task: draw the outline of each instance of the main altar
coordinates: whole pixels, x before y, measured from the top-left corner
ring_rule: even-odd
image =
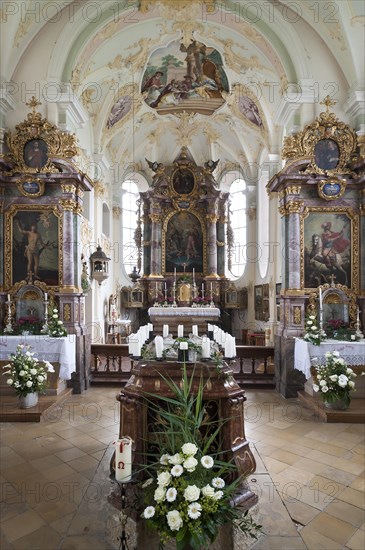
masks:
[[[155,333],[159,333],[162,334],[163,325],[168,325],[170,332],[177,334],[177,326],[182,325],[188,334],[193,332],[193,325],[197,326],[199,333],[203,333],[207,331],[207,323],[218,323],[220,318],[220,309],[216,307],[204,307],[200,308],[188,307],[178,307],[174,308],[164,307],[150,307],[148,313],[152,324],[153,324]]]

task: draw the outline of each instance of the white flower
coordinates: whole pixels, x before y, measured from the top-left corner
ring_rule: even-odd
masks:
[[[213,486],[212,488],[209,484],[202,488],[202,494],[205,496],[209,497],[213,497],[213,496],[215,492]]]
[[[186,455],[190,456],[194,456],[197,453],[198,449],[196,445],[192,443],[185,443],[182,447],[182,452]]]
[[[44,364],[48,371],[49,372],[55,372],[54,369],[53,365],[48,361],[44,361]]]
[[[338,351],[333,351],[332,354],[333,357],[339,357],[339,355],[340,355]]]
[[[348,377],[343,374],[341,374],[338,379],[338,384],[339,386],[345,388],[348,382]]]
[[[206,455],[202,457],[200,461],[203,467],[204,467],[208,469],[212,468],[214,466],[214,462],[211,456]]]
[[[37,378],[38,382],[42,383],[44,381],[44,377],[41,375],[40,374]]]
[[[166,487],[170,483],[171,477],[170,473],[166,472],[161,472],[157,477],[157,481],[158,485],[162,487]]]
[[[201,505],[197,502],[192,502],[194,503],[189,504],[188,509],[188,516],[192,519],[197,519],[200,517],[201,513],[201,509],[202,509]]]
[[[331,357],[331,352],[327,351],[326,353],[325,351],[325,356],[327,357]]]
[[[193,456],[189,456],[184,462],[183,465],[186,470],[187,468],[187,471],[192,472],[194,471],[198,463],[198,462]]]
[[[168,465],[169,461],[170,455],[166,454],[163,454],[160,458],[160,464],[164,465]]]
[[[350,375],[353,374],[353,370],[352,369],[348,367],[346,370],[346,374]]]
[[[353,389],[355,387],[355,383],[353,381],[349,381],[348,384],[351,389]]]
[[[169,463],[175,465],[177,465],[182,464],[183,460],[183,459],[180,454],[181,453],[176,453],[176,454],[169,457]]]
[[[58,313],[58,312],[57,308],[54,308],[53,311],[54,313]]]
[[[26,384],[26,385],[28,388],[32,387],[32,382],[31,381],[27,381]]]
[[[162,487],[157,487],[154,494],[154,500],[157,502],[162,502],[164,499],[165,501],[166,490]]]
[[[183,521],[181,517],[179,512],[177,510],[173,510],[173,511],[168,512],[166,516],[168,525],[172,531],[179,531],[183,524]]]
[[[316,317],[314,315],[310,315],[309,318],[309,319],[314,320]]]
[[[322,392],[325,393],[330,389],[326,386],[322,386],[321,389]]]
[[[51,316],[56,319],[59,317],[57,316],[59,315],[55,314]]]
[[[307,322],[307,326],[308,324],[309,326],[313,324],[313,321],[312,320],[308,320]]]
[[[315,326],[310,327],[312,331],[317,331],[317,326],[313,325]]]
[[[155,514],[155,508],[153,506],[149,506],[147,507],[146,507],[143,513],[145,519],[147,519],[152,518]]]
[[[31,357],[32,355],[28,350],[25,354],[26,356]]]
[[[212,482],[211,482],[213,487],[215,488],[222,489],[225,485],[225,483],[223,479],[219,477],[215,477],[217,478],[213,478]]]
[[[319,387],[318,385],[314,384],[313,385],[313,390],[316,392],[318,392],[320,388]]]
[[[178,464],[171,469],[171,475],[175,477],[180,477],[182,474],[184,470],[182,466]]]
[[[344,365],[345,363],[344,359],[342,358],[340,358],[336,360],[335,363],[337,364]]]
[[[19,376],[22,377],[25,375],[25,371],[23,370],[22,369],[19,373]]]
[[[321,380],[319,384],[321,386],[326,386],[327,384],[325,380]]]
[[[355,335],[351,335],[351,340],[355,340],[356,338],[356,336]]]
[[[318,380],[321,380],[322,378],[322,376],[318,374],[317,377]]]
[[[333,382],[337,381],[338,377],[339,376],[335,374],[333,375],[332,375],[329,377],[331,381],[335,381]]]
[[[30,374],[34,376],[35,375],[37,374],[37,370],[35,369],[31,369],[30,372]]]
[[[184,492],[184,497],[186,501],[192,502],[198,500],[200,495],[200,489],[195,485],[191,485],[187,486]]]
[[[167,490],[166,495],[166,499],[168,502],[172,502],[176,500],[177,494],[177,490],[173,487],[171,487]]]
[[[223,491],[219,490],[221,491],[216,491],[213,496],[214,499],[216,500],[220,500],[223,496],[224,495]]]
[[[14,381],[12,380],[14,379],[9,378],[8,380],[7,378],[7,383],[8,385],[12,385]]]

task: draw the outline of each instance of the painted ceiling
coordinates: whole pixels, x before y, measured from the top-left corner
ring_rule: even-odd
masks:
[[[1,79],[3,92],[2,103],[7,114],[6,125],[12,127],[25,117],[27,110],[24,104],[35,93],[42,102],[41,113],[75,133],[88,158],[102,160],[103,166],[111,168],[114,189],[132,171],[142,173],[151,181],[152,173],[145,159],[171,164],[184,145],[198,164],[219,159],[216,176],[234,168],[252,167],[273,155],[278,155],[285,132],[313,119],[323,108],[319,102],[329,93],[338,103],[336,114],[346,116],[346,102],[350,92],[357,92],[364,80],[364,3],[360,0],[341,0],[329,2],[287,1],[266,2],[183,0],[140,1],[112,0],[68,0],[4,2],[1,9],[2,41]]]

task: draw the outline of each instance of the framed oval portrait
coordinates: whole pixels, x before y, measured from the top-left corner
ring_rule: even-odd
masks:
[[[332,139],[320,139],[316,144],[314,148],[315,163],[320,169],[325,170],[331,170],[336,168],[339,162],[340,158],[340,152],[339,147],[336,141]]]
[[[32,139],[25,144],[23,153],[24,161],[27,166],[31,168],[39,169],[46,165],[48,158],[48,148],[47,144],[44,140],[38,139]]]
[[[31,179],[23,179],[18,183],[18,187],[20,191],[23,195],[31,198],[35,198],[43,195],[44,191],[44,182],[38,179]]]
[[[193,172],[189,169],[185,168],[180,168],[174,172],[172,182],[173,188],[176,193],[180,194],[188,194],[192,192],[194,188],[195,184],[195,180]]]

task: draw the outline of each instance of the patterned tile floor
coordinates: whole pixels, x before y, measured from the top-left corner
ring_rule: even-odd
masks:
[[[111,489],[108,473],[110,456],[113,450],[111,444],[118,432],[119,412],[116,400],[117,388],[93,387],[83,394],[71,396],[67,401],[44,417],[40,423],[1,423],[1,510],[0,515],[1,527],[0,548],[19,550],[111,550],[120,546],[117,538],[120,534],[116,510],[106,502]],[[249,479],[250,487],[260,496],[255,516],[264,528],[257,542],[236,537],[234,550],[249,548],[256,550],[295,549],[358,550],[365,548],[364,497],[364,425],[326,424],[321,422],[296,399],[285,400],[273,391],[247,390],[245,414],[246,435],[257,459],[257,470]],[[136,547],[132,536],[129,541],[131,549]],[[145,550],[155,550],[151,542]]]

